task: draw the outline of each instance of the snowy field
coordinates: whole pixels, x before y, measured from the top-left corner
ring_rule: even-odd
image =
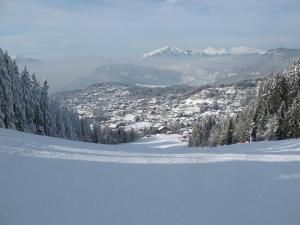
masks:
[[[201,225],[300,225],[300,139],[235,145],[215,148],[186,148],[176,135],[168,136],[162,135],[143,139],[136,143],[117,145],[112,146],[77,142],[26,134],[10,130],[0,129],[0,225],[7,225]]]

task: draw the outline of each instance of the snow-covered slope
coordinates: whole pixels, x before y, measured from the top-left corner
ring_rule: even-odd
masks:
[[[158,136],[142,140],[136,143],[112,146],[83,143],[22,133],[11,130],[0,129],[0,225],[18,224],[43,225],[62,224],[67,225],[98,224],[107,225],[116,224],[123,225],[142,224],[146,225],[161,224],[173,225],[186,224],[194,225],[205,224],[220,224],[224,225],[241,224],[297,225],[300,220],[300,140],[292,140],[233,145],[217,148],[186,148],[178,140],[176,136]]]
[[[159,57],[169,57],[188,56],[199,56],[203,55],[203,52],[198,51],[194,50],[190,50],[182,49],[176,47],[172,47],[166,46],[152,51],[144,54],[143,53],[142,58],[146,58]]]

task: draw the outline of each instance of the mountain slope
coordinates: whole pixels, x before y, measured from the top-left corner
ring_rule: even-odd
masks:
[[[166,140],[162,137],[151,138],[137,143],[113,146],[90,144],[27,134],[9,130],[0,129],[0,179],[1,183],[0,198],[1,225],[15,224],[48,225],[58,224],[71,225],[94,224],[110,225],[115,224],[123,225],[140,224],[148,225],[159,224],[223,224],[266,225],[298,224],[300,219],[299,210],[300,194],[299,190],[300,180],[300,140],[292,140],[246,144],[207,149],[187,149],[177,144],[174,138]],[[171,147],[174,143],[178,147]]]
[[[176,71],[172,71],[163,69],[157,69],[153,67],[147,66],[141,66],[129,64],[117,64],[113,65],[108,65],[100,66],[89,75],[90,76],[79,78],[69,85],[67,89],[80,89],[88,86],[92,84],[100,83],[105,82],[120,82],[130,84],[160,85],[173,85],[182,83],[181,76],[180,72]]]
[[[160,48],[143,54],[141,58],[148,59],[166,57],[185,57],[198,56],[196,57],[202,56],[206,57],[210,56],[231,55],[229,54],[235,55],[252,54],[256,53],[258,54],[262,54],[265,52],[261,50],[251,47],[240,46],[231,48],[232,49],[219,48],[207,47],[206,49],[202,50],[181,49],[176,47],[172,47],[166,46],[167,47]]]
[[[200,56],[204,54],[203,52],[192,50],[185,50],[175,47],[171,47],[167,46],[144,54],[141,57],[145,59],[155,57],[173,57],[194,56]]]
[[[181,63],[169,61],[165,64],[165,68],[172,69],[181,72],[183,75],[183,82],[186,84],[200,85],[214,83],[222,84],[239,80],[260,78],[265,76],[273,71],[274,73],[281,72],[290,67],[294,60],[300,58],[300,49],[290,49],[280,48],[266,51],[265,53],[237,54],[230,54],[215,56],[198,58],[197,60],[192,60]]]
[[[199,86],[207,84],[216,84],[229,83],[241,80],[261,78],[272,72],[283,72],[285,68],[289,68],[294,60],[300,58],[300,49],[291,49],[281,48],[264,51],[253,48],[240,46],[228,50],[223,48],[218,49],[210,47],[202,51],[192,50],[184,50],[174,47],[166,47],[144,54],[142,59],[134,61],[137,65],[129,64],[104,65],[99,67],[87,77],[83,77],[71,83],[66,89],[68,90],[84,88],[92,84],[106,82],[119,82],[133,84],[160,85],[182,85]]]

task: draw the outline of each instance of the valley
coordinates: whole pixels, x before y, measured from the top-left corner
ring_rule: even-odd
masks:
[[[243,82],[220,86],[211,86],[196,88],[185,86],[153,87],[149,87],[116,83],[106,83],[96,84],[82,90],[60,93],[56,95],[63,103],[69,106],[79,113],[82,117],[89,118],[95,123],[112,128],[124,127],[126,129],[133,129],[141,136],[153,133],[173,133],[180,134],[183,140],[187,141],[189,135],[192,131],[193,124],[200,118],[209,114],[222,115],[234,114],[240,111],[254,98],[256,89],[256,81],[245,81]]]
[[[190,0],[19,0],[0,0],[0,225],[300,225],[300,30],[296,24],[300,19],[300,0],[261,0],[250,1]]]

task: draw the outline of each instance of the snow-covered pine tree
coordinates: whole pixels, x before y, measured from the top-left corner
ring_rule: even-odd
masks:
[[[289,73],[273,75],[267,78],[263,81],[262,88],[259,89],[259,93],[257,98],[255,111],[252,123],[253,124],[252,131],[252,136],[261,140],[269,138],[276,139],[284,139],[288,137],[300,137],[294,133],[295,129],[299,126],[294,119],[298,116],[292,112],[296,107],[294,104],[299,92],[300,86],[300,74],[298,70],[300,67],[300,62],[299,60],[294,63],[294,66]]]
[[[26,123],[24,129],[24,131],[29,132],[34,132],[35,130],[35,126],[33,121],[34,117],[34,113],[32,96],[31,91],[31,82],[29,74],[26,67],[25,67],[21,74],[21,78],[22,94],[24,106],[23,111],[25,111]]]
[[[189,146],[211,146],[229,144],[240,142],[266,140],[279,140],[289,138],[295,138],[300,137],[300,59],[295,61],[292,69],[287,73],[271,74],[258,84],[257,95],[254,103],[250,102],[249,106],[232,118],[228,114],[227,119],[220,117],[200,118],[194,127],[189,140]]]
[[[4,51],[0,50],[0,104],[1,110],[3,114],[3,122],[2,122],[5,128],[15,128],[15,117],[13,107],[14,102],[13,101],[13,95],[12,90],[13,92],[12,83],[13,85],[12,78],[12,70],[11,65],[12,67],[12,62],[7,52],[2,52]]]
[[[80,118],[77,113],[62,105],[57,99],[51,98],[48,95],[49,84],[45,80],[41,86],[34,73],[30,78],[26,66],[20,75],[16,64],[9,56],[7,52],[3,52],[0,47],[0,127],[10,128],[41,135],[45,135],[83,141],[95,141],[95,135],[99,136],[98,141],[102,143],[107,143],[111,144],[116,143],[133,141],[137,138],[135,132],[132,130],[127,131],[122,128],[115,130],[109,128],[92,130],[90,121],[88,119]],[[94,133],[99,131],[99,135]]]
[[[227,127],[225,139],[225,143],[226,145],[230,145],[233,144],[233,139],[234,127],[232,118],[229,118],[229,121]]]
[[[47,81],[44,82],[42,88],[34,74],[30,77],[26,67],[25,67],[20,76],[16,63],[9,57],[8,52],[4,52],[0,48],[0,126],[38,134],[72,138],[76,139],[78,132],[82,137],[82,126],[74,126],[74,124],[81,124],[81,119],[78,118],[78,115],[74,114],[70,111],[65,109],[53,100],[50,101],[48,97],[48,85]],[[57,124],[63,124],[63,129],[57,129]],[[67,136],[65,133],[67,129],[69,132]],[[55,107],[49,108],[49,104]]]
[[[48,96],[48,92],[49,86],[47,80],[44,80],[43,85],[41,88],[41,101],[40,103],[41,107],[42,119],[42,123],[43,129],[46,135],[49,135],[49,129],[48,125],[49,123],[48,119],[49,115],[48,103],[49,101]]]

